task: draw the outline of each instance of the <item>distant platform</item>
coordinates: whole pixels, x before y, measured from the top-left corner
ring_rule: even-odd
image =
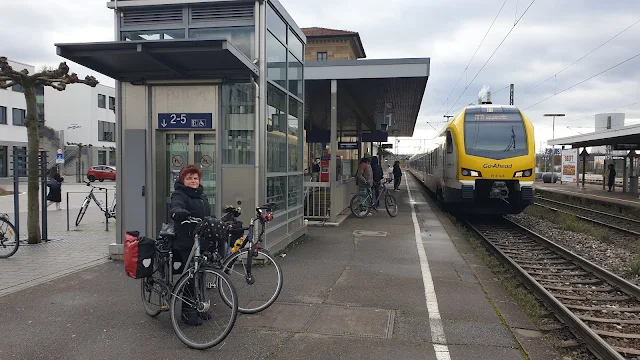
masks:
[[[535,189],[564,194],[572,196],[581,197],[608,203],[627,206],[640,209],[640,198],[637,194],[635,196],[630,193],[623,193],[621,187],[616,187],[613,192],[609,192],[606,190],[602,190],[602,185],[589,184],[585,184],[585,188],[579,187],[574,183],[567,183],[563,184],[557,183],[549,183],[535,182]]]

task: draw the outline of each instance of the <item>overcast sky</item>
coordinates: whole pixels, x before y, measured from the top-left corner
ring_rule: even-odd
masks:
[[[612,37],[640,20],[640,0],[535,0],[527,12],[523,15],[532,0],[507,0],[491,30],[466,71],[466,67],[503,4],[505,0],[322,0],[280,0],[301,28],[315,26],[356,31],[360,33],[368,58],[430,57],[431,73],[413,139],[431,139],[442,125],[443,115],[453,114],[464,105],[477,102],[477,94],[484,84],[493,91],[493,103],[509,103],[508,84],[515,84],[515,104],[524,111],[535,124],[537,147],[552,137],[551,119],[542,117],[545,112],[565,113],[567,117],[556,119],[555,137],[560,137],[592,132],[595,113],[616,111],[626,113],[627,124],[640,123],[640,56],[559,94],[554,95],[640,53],[640,22],[562,72],[567,67]],[[114,39],[113,13],[106,8],[106,0],[0,0],[0,11],[7,30],[0,46],[0,55],[38,67],[56,64],[63,59],[56,57],[54,43],[71,42],[109,41]],[[401,139],[400,151],[406,153],[417,151],[421,141]],[[71,69],[83,76],[90,72],[107,85],[113,85],[113,81],[76,65]],[[509,35],[474,81],[470,82],[512,28]],[[547,101],[531,106],[551,96]]]

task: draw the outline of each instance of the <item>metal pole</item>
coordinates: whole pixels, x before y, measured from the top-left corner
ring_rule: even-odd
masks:
[[[18,147],[14,145],[13,150],[13,168],[14,190],[14,220],[16,235],[16,240],[19,241],[20,239],[19,233],[20,229],[19,218],[19,178],[18,174],[19,170],[18,155]]]
[[[48,241],[48,226],[47,219],[48,221],[47,200],[47,195],[46,197],[47,189],[47,151],[40,151],[41,165],[41,170],[42,202],[43,206],[42,215],[42,228],[41,230],[42,240]]]
[[[108,191],[109,190],[105,189],[105,223],[106,231],[109,231],[108,223],[109,219],[108,204]]]
[[[552,167],[552,176],[551,180],[553,184],[554,181],[555,175],[555,144],[553,144],[552,147],[551,165]],[[552,135],[553,140],[555,140],[555,116],[553,116]]]
[[[582,177],[582,189],[585,189],[585,185],[586,167],[586,154],[583,155],[583,160]],[[586,151],[586,148],[584,148],[584,151]]]
[[[514,84],[510,84],[510,105],[514,105]]]
[[[67,231],[71,230],[70,229],[69,222],[69,194],[67,191],[66,198],[66,213]]]

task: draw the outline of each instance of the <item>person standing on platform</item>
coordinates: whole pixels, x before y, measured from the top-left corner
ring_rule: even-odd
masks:
[[[378,200],[380,193],[380,188],[381,182],[384,176],[383,170],[379,162],[379,159],[376,155],[371,158],[371,168],[373,176],[373,187],[375,199]],[[376,201],[375,207],[377,208],[379,205],[379,201]]]
[[[610,164],[609,166],[608,177],[608,185],[609,189],[608,192],[612,192],[612,188],[614,187],[615,183],[616,172],[613,164]]]
[[[402,172],[399,163],[399,161],[395,161],[394,164],[393,170],[394,182],[394,190],[396,191],[400,191],[399,188],[401,182]]]

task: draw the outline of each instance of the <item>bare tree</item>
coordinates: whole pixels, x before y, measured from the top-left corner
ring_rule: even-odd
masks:
[[[40,242],[41,236],[39,221],[39,215],[38,194],[39,190],[38,173],[39,138],[38,127],[38,111],[36,95],[36,89],[40,86],[49,86],[59,91],[65,90],[68,84],[81,83],[94,87],[99,83],[94,76],[88,76],[84,79],[79,79],[76,73],[69,74],[69,67],[63,61],[57,69],[47,68],[32,75],[26,70],[18,71],[13,70],[6,57],[0,57],[0,89],[5,89],[20,84],[23,88],[27,106],[25,124],[27,128],[28,144],[27,175],[28,173],[27,209],[28,243],[35,244]]]

